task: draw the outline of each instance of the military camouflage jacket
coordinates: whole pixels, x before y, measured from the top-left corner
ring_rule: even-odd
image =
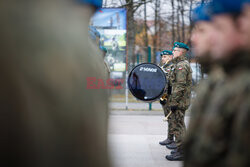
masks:
[[[164,71],[165,69],[167,80],[170,81],[170,77],[173,70],[174,64],[172,59],[171,61],[170,61],[165,65],[163,67]]]
[[[182,56],[175,59],[173,60],[174,64],[173,71],[170,76],[169,75],[172,85],[171,106],[176,106],[181,109],[186,109],[189,107],[190,103],[191,94],[192,78],[192,70],[188,61],[185,56]]]
[[[173,69],[174,65],[172,60],[170,61],[166,64],[161,67],[164,71],[165,72],[167,81],[166,86],[165,92],[164,94],[168,96],[168,98],[170,97],[172,89],[171,80],[170,76],[171,76]]]
[[[197,94],[195,99],[193,100],[191,110],[191,119],[189,123],[189,130],[191,134],[194,130],[195,132],[197,127],[198,128],[201,123],[201,118],[200,118],[204,113],[203,109],[206,108],[208,100],[209,100],[211,93],[217,85],[218,85],[225,81],[224,80],[225,76],[224,72],[222,68],[216,65],[216,66],[211,67],[211,69],[208,78],[201,80],[195,90],[196,94]],[[187,134],[187,140],[189,140],[189,137],[191,138],[194,136],[189,136]]]
[[[199,166],[208,167],[214,167],[225,166],[230,167],[241,166],[245,167],[250,166],[250,161],[249,157],[250,153],[250,130],[249,132],[250,124],[250,69],[248,65],[250,62],[250,56],[237,55],[237,59],[232,60],[229,62],[222,65],[225,72],[225,80],[224,77],[217,78],[217,81],[209,80],[209,84],[206,85],[207,89],[201,93],[205,96],[197,96],[197,98],[202,97],[204,98],[198,100],[203,104],[199,106],[197,101],[192,108],[192,113],[194,110],[196,114],[192,114],[192,117],[185,144],[185,155],[184,166],[187,167]],[[209,77],[213,79],[216,73]]]
[[[93,43],[88,41],[88,27],[90,18],[93,10],[86,10],[91,7],[78,2],[68,1],[47,1],[42,0],[32,1],[15,1],[1,1],[0,10],[1,11],[0,18],[1,22],[0,31],[0,50],[1,54],[0,63],[0,74],[1,78],[0,89],[1,94],[0,97],[1,124],[0,128],[1,140],[0,145],[1,151],[0,155],[1,159],[0,166],[46,167],[66,166],[75,167],[109,167],[107,140],[108,110],[108,93],[106,89],[98,89],[91,87],[89,83],[89,78],[95,80],[93,84],[97,85],[98,80],[106,80],[104,70],[103,58],[98,48]]]

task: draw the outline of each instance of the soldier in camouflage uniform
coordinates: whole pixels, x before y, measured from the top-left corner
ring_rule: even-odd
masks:
[[[1,78],[0,89],[0,102],[1,122],[0,131],[1,137],[0,146],[1,166],[44,167],[101,167],[109,167],[107,147],[107,128],[108,106],[108,95],[106,90],[100,89],[88,89],[87,77],[105,80],[103,59],[99,50],[89,39],[88,27],[90,18],[94,13],[102,4],[102,0],[96,0],[92,1],[86,0],[22,0],[1,0],[0,5],[0,18],[1,22],[0,31],[0,50],[1,54],[0,67]]]
[[[243,50],[242,46],[244,37],[250,34],[249,27],[250,14],[245,16],[245,21],[241,23],[245,25],[245,31],[239,31],[239,25],[237,21],[242,7],[242,1],[224,0],[214,0],[211,6],[213,13],[213,20],[212,22],[215,27],[213,36],[212,37],[214,42],[211,49],[213,61],[221,66],[224,72],[224,76],[221,80],[221,77],[211,84],[214,87],[205,93],[206,95],[204,99],[199,99],[201,105],[192,107],[192,111],[199,110],[195,113],[200,113],[191,119],[188,137],[185,143],[185,155],[184,166],[187,167],[199,166],[208,167],[218,167],[222,166],[233,167],[239,166],[246,167],[250,165],[250,146],[249,142],[250,138],[250,134],[249,130],[250,126],[249,121],[250,123],[250,70],[249,66],[250,62],[250,55]],[[250,43],[244,42],[248,49]]]
[[[193,46],[192,50],[195,56],[195,58],[201,66],[201,71],[202,69],[203,74],[209,74],[210,72],[213,68],[214,63],[211,63],[212,59],[211,58],[211,49],[212,41],[211,37],[214,29],[213,25],[211,22],[211,13],[209,7],[210,4],[203,4],[194,9],[194,11],[192,15],[192,20],[194,24],[194,29],[193,27],[191,38],[192,46]]]
[[[173,57],[172,55],[172,51],[165,50],[161,52],[162,60],[162,64],[164,64],[162,67],[166,75],[167,79],[166,87],[166,91],[163,96],[160,100],[160,102],[164,111],[164,115],[165,115],[164,121],[167,121],[168,123],[168,135],[167,139],[164,140],[158,143],[161,145],[165,145],[170,144],[174,141],[174,134],[173,132],[174,128],[173,115],[171,115],[170,106],[171,91],[172,89],[170,77],[171,72],[174,65],[172,62]]]
[[[203,108],[206,107],[210,94],[214,89],[216,85],[223,81],[224,77],[224,73],[222,69],[219,65],[214,65],[214,61],[212,64],[211,54],[211,50],[212,40],[211,36],[214,31],[214,27],[211,21],[211,14],[209,11],[210,4],[202,4],[195,9],[193,13],[193,17],[192,19],[195,25],[195,26],[192,32],[191,39],[192,44],[194,48],[193,49],[195,56],[198,60],[201,65],[205,67],[205,72],[208,73],[208,77],[200,81],[199,85],[196,87],[195,91],[197,94],[195,99],[192,104],[191,111],[191,116],[187,133],[185,137],[184,148],[188,148],[190,143],[192,143],[195,137],[194,133],[198,131],[200,124],[202,124],[202,118],[204,114]],[[190,155],[193,153],[185,153]]]
[[[172,92],[171,96],[170,107],[174,117],[174,133],[175,139],[176,141],[168,145],[165,146],[170,149],[175,149],[175,151],[173,151],[171,155],[167,155],[165,159],[172,160],[182,160],[183,156],[182,147],[183,138],[185,134],[186,127],[184,122],[185,112],[188,108],[190,104],[191,97],[192,75],[192,71],[189,63],[186,57],[186,53],[189,49],[187,45],[183,43],[177,42],[174,45],[173,53],[174,57],[174,65],[175,63],[173,74],[169,77],[172,77]]]

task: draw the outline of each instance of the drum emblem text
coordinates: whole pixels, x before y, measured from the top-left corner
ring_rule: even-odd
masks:
[[[156,68],[152,68],[140,67],[139,71],[150,72],[157,72],[157,69]]]

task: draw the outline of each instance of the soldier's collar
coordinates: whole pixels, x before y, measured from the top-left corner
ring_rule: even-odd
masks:
[[[224,68],[224,69],[226,73],[234,73],[232,72],[236,71],[241,68],[250,68],[249,66],[250,62],[250,53],[245,52],[243,51],[239,51],[235,53],[234,53],[231,58],[226,61],[222,61],[218,63]]]
[[[174,59],[170,60],[167,64],[168,65],[173,64],[173,60]]]
[[[186,55],[183,55],[178,57],[175,59],[176,64],[177,63],[181,61],[186,60],[187,60]]]

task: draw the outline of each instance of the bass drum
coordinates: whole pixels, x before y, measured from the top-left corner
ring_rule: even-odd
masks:
[[[150,102],[158,100],[163,94],[164,93],[167,81],[165,74],[160,67],[154,64],[150,63],[142,63],[133,68],[128,77],[128,87],[133,96],[140,100],[144,101],[145,102]]]

